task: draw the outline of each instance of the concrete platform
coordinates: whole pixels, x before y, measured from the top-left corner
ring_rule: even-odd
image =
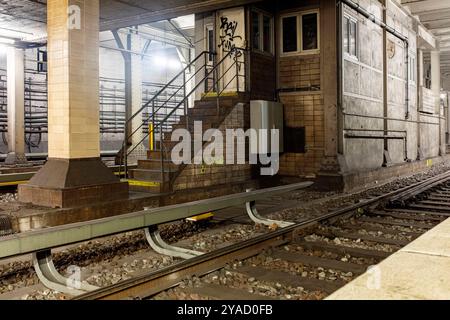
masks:
[[[407,246],[391,256],[369,271],[359,277],[327,298],[327,300],[402,300],[406,299],[437,300],[450,300],[450,218],[443,222]]]

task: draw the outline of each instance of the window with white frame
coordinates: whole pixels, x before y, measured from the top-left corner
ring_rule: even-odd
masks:
[[[343,51],[350,56],[357,57],[358,49],[358,24],[357,20],[348,16],[344,16],[343,24]]]
[[[314,11],[302,12],[289,15],[285,15],[281,17],[281,54],[291,54],[314,53],[319,50],[320,37],[319,22],[319,14],[318,9]]]
[[[273,28],[273,18],[270,16],[254,9],[251,13],[251,29],[252,49],[255,50],[272,54],[273,52],[273,39],[274,35]]]
[[[214,29],[213,24],[209,24],[205,26],[205,50],[209,52],[211,52],[210,53],[207,58],[207,62],[208,64],[212,64],[214,59],[214,55],[212,53],[216,52],[215,51],[215,44]]]
[[[417,74],[416,62],[416,58],[410,56],[409,59],[409,80],[414,83],[416,82]]]

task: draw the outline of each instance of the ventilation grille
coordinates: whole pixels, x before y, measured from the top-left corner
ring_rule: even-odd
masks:
[[[5,215],[0,215],[0,237],[9,235],[13,233],[11,222],[9,217]]]

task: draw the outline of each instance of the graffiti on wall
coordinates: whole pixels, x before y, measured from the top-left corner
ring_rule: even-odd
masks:
[[[226,17],[221,17],[220,20],[221,21],[220,30],[221,31],[219,48],[222,48],[223,52],[235,51],[236,47],[236,40],[242,40],[242,36],[236,35],[236,31],[238,26],[238,21],[231,21]],[[235,55],[241,55],[242,53],[238,50]]]

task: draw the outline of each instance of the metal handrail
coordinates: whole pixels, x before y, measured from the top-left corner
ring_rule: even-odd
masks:
[[[215,72],[222,63],[234,53],[233,49],[225,56],[224,56],[222,60],[210,70],[202,81],[199,81],[197,85],[190,91],[182,101],[180,101],[176,107],[172,109],[172,111],[168,114],[166,116],[163,120],[159,121],[159,123],[152,129],[155,131],[172,116],[185,101],[185,100],[193,94],[202,84],[205,79]],[[140,141],[129,151],[127,155],[130,155],[140,144],[144,142],[149,135],[148,133],[144,138]],[[228,72],[234,65],[234,64],[229,68],[228,68],[226,72]],[[220,79],[217,80],[219,81],[226,74],[225,72]],[[209,90],[207,93],[211,92]]]
[[[135,113],[128,119],[126,123],[128,124],[136,117],[146,108],[150,106],[150,105],[155,99],[157,97],[160,95],[175,82],[176,79],[185,74],[185,72],[191,68],[205,53],[211,54],[215,54],[208,51],[204,51],[200,54],[191,62],[181,71],[170,81],[156,94],[155,94],[153,98],[151,99]],[[128,139],[130,138],[129,136]]]
[[[124,141],[123,148],[122,163],[125,167],[125,171],[127,174],[127,159],[150,135],[154,135],[159,132],[159,137],[161,156],[161,165],[164,166],[164,154],[167,150],[164,145],[163,138],[163,125],[179,110],[181,106],[185,105],[191,95],[195,93],[197,89],[213,75],[213,83],[211,88],[205,87],[205,93],[208,94],[212,90],[219,87],[219,83],[232,68],[236,66],[236,75],[224,86],[220,92],[217,92],[217,104],[219,109],[219,99],[222,94],[234,80],[240,77],[246,77],[239,74],[240,66],[246,62],[238,61],[238,52],[246,51],[246,49],[238,48],[233,48],[217,63],[213,62],[213,66],[207,64],[206,55],[212,55],[215,57],[218,54],[207,51],[204,51],[199,55],[185,68],[178,74],[162,89],[126,122],[125,131],[126,137]],[[183,75],[184,82],[175,93],[166,99],[164,103],[155,110],[154,101],[165,91],[168,86],[173,84],[176,79]],[[128,124],[141,113],[144,109],[149,107],[152,103],[153,109],[151,115],[136,129],[127,137]],[[155,124],[155,118],[160,110],[170,103],[177,103],[169,101],[182,89],[184,89],[184,96],[182,100],[178,102],[164,118]],[[150,123],[151,120],[154,123],[153,128],[146,133],[141,140],[130,149],[127,148],[129,139],[131,138],[143,127],[144,123]],[[205,69],[205,75],[194,87],[189,93],[186,93],[186,83],[190,81],[203,69]],[[205,57],[205,62],[203,66],[197,69],[193,75],[186,79],[186,71],[203,56]],[[219,79],[217,75],[218,70],[228,58],[232,57],[234,53],[236,56],[232,65],[225,70]],[[164,169],[162,166],[162,175],[164,175]],[[213,68],[208,70],[208,66]],[[187,109],[185,115],[187,118]],[[239,91],[239,87],[236,89]]]

